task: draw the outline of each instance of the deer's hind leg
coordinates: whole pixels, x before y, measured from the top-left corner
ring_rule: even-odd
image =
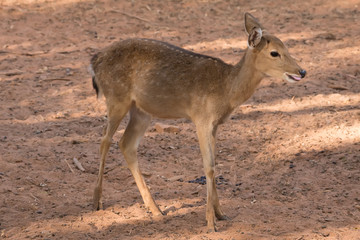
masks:
[[[102,187],[104,171],[106,157],[109,150],[111,144],[112,138],[118,127],[121,121],[128,111],[130,107],[131,103],[130,101],[124,102],[111,101],[107,101],[108,121],[106,126],[104,129],[104,133],[103,137],[101,141],[100,150],[100,154],[101,158],[98,176],[96,186],[94,190],[93,201],[93,206],[94,210],[99,210],[103,208],[102,203]]]
[[[137,150],[139,143],[151,121],[151,117],[146,113],[142,111],[133,104],[130,110],[130,120],[122,138],[119,143],[119,146],[122,152],[130,170],[134,178],[143,200],[146,207],[155,215],[163,215],[162,211],[159,208],[152,197],[150,192],[148,188],[140,171],[137,156]]]

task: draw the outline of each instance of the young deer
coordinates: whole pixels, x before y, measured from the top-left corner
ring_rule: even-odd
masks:
[[[266,76],[281,77],[290,82],[296,82],[305,77],[306,71],[299,67],[282,42],[276,37],[265,32],[260,24],[251,14],[245,13],[245,26],[248,37],[248,47],[241,61],[234,66],[225,63],[219,59],[191,52],[160,41],[145,39],[131,39],[116,43],[94,56],[91,61],[93,77],[93,85],[98,95],[103,94],[106,99],[107,112],[108,120],[101,143],[100,150],[101,160],[98,178],[94,193],[94,209],[102,209],[102,188],[105,160],[112,138],[125,114],[130,111],[130,121],[120,141],[119,146],[132,173],[145,205],[156,215],[163,214],[153,199],[140,171],[137,158],[137,149],[140,141],[150,123],[151,117],[166,118],[186,118],[191,120],[196,126],[203,162],[207,186],[207,201],[206,212],[207,226],[210,231],[215,231],[215,217],[220,220],[227,219],[220,207],[215,181],[215,139],[217,128],[231,113],[236,107],[251,97],[262,78]]]

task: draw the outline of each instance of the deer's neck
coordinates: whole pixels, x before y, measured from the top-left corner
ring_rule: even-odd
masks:
[[[253,94],[256,88],[259,84],[264,76],[262,73],[257,70],[255,66],[256,58],[256,53],[248,49],[243,57],[238,64],[235,65],[231,75],[231,104],[233,108],[238,106],[250,98]]]

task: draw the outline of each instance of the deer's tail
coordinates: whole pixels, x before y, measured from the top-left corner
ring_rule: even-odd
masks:
[[[92,85],[96,92],[96,94],[98,98],[101,97],[101,92],[99,86],[97,82],[96,75],[93,67],[98,58],[98,55],[97,54],[92,57],[90,67],[89,65],[88,70],[92,76]]]

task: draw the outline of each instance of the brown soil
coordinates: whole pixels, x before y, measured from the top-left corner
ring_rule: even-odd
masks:
[[[300,1],[190,0],[105,1],[53,0],[3,0],[0,4],[0,150],[0,238],[9,239],[303,239],[360,239],[360,26],[360,0],[304,0]],[[218,189],[223,208],[230,220],[217,222],[219,233],[206,233],[205,210],[205,185],[190,183],[203,175],[201,156],[193,123],[185,120],[154,120],[139,149],[140,164],[154,197],[166,216],[155,218],[145,209],[133,179],[116,144],[112,145],[107,162],[104,187],[104,211],[92,212],[92,194],[97,175],[99,161],[98,150],[105,119],[104,100],[96,100],[87,69],[91,56],[100,49],[118,40],[134,37],[143,37],[161,40],[234,63],[240,59],[246,46],[242,15],[247,11],[256,16],[268,30],[283,40],[291,52],[308,72],[308,76],[298,84],[289,84],[280,79],[265,78],[251,100],[237,109],[219,130],[217,146],[217,163]],[[179,127],[180,132],[160,132],[153,126],[158,123]],[[114,140],[118,141],[128,120],[124,119]],[[77,157],[86,171],[82,173],[72,162]]]

